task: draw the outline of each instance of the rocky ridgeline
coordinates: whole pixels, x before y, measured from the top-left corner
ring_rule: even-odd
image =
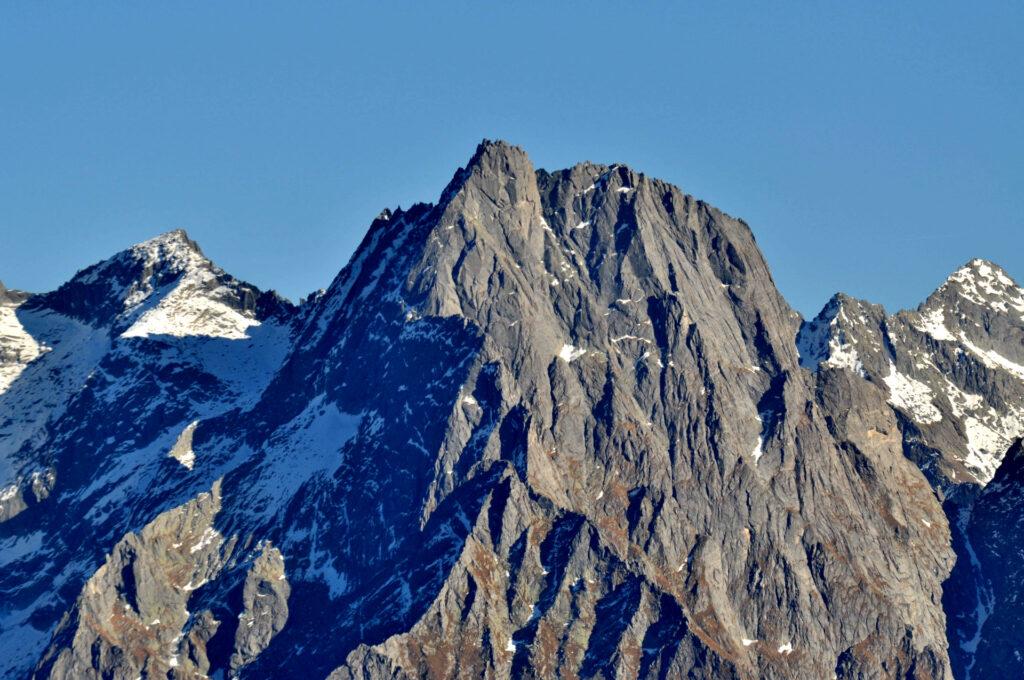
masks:
[[[1015,520],[1016,473],[1000,461],[1018,429],[1023,298],[1003,270],[978,260],[951,277],[917,312],[896,314],[838,295],[814,321],[804,325],[780,295],[747,225],[665,183],[623,167],[583,164],[555,173],[536,170],[518,147],[486,141],[434,203],[381,214],[335,282],[297,307],[234,279],[208,261],[183,232],[171,232],[91,267],[51,294],[0,298],[0,473],[0,674],[13,677],[329,677],[333,678],[466,677],[943,678],[1012,663],[1015,579],[987,582],[983,565],[1006,549],[994,527]]]

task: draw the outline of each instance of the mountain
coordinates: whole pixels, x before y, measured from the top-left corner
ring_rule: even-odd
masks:
[[[998,447],[1012,438],[1021,324],[1010,277],[989,263],[971,263],[982,279],[953,278],[916,312],[895,315],[839,295],[814,322],[804,323],[779,294],[748,225],[667,184],[622,166],[585,163],[557,172],[536,171],[521,148],[485,141],[433,204],[382,212],[332,285],[297,306],[226,275],[181,231],[155,238],[83,271],[53,293],[3,298],[0,477],[0,673],[9,677],[293,677],[370,678],[446,677],[948,678],[965,663],[990,667],[950,646],[963,610],[948,587],[963,537],[997,555],[999,512],[1010,522],[1014,500],[986,501],[990,490],[1018,485]],[[1014,643],[1012,599],[986,621],[976,651]],[[978,590],[981,567],[962,578],[974,597],[1012,596],[1014,581]]]
[[[6,390],[32,360],[39,356],[41,350],[40,346],[31,335],[27,333],[17,319],[17,310],[29,296],[21,291],[8,290],[0,281],[0,390]]]
[[[813,321],[803,324],[797,338],[803,365],[811,369],[841,366],[883,389],[900,422],[905,454],[920,466],[942,499],[952,530],[957,562],[944,590],[953,668],[957,677],[990,677],[996,670],[1015,667],[1024,672],[1016,654],[1024,653],[1024,638],[995,628],[1017,618],[1014,576],[1024,572],[1024,558],[1013,541],[1016,523],[1013,502],[1021,494],[1019,465],[1008,451],[1024,433],[1024,290],[1003,270],[992,262],[974,259],[956,271],[915,310],[888,315],[881,307],[843,295],[836,295]],[[1005,613],[992,619],[993,610]]]
[[[907,452],[946,495],[967,492],[990,481],[1013,440],[1024,433],[1024,291],[996,264],[974,259],[951,275],[917,310],[887,315],[880,306],[837,294],[814,320],[802,326],[798,339],[802,363],[813,370],[819,365],[847,367],[885,389],[902,422]]]

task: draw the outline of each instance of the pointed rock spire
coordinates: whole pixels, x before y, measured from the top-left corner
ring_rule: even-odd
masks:
[[[458,170],[442,195],[441,203],[444,204],[452,200],[457,194],[478,191],[495,202],[509,201],[514,204],[520,193],[516,186],[523,181],[536,187],[536,180],[534,168],[525,151],[519,147],[503,141],[483,140],[465,167]]]

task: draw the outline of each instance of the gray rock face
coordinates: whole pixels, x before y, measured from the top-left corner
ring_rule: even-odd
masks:
[[[104,563],[86,583],[74,606],[61,622],[37,670],[38,675],[61,678],[164,676],[172,672],[192,676],[203,674],[209,669],[196,655],[183,653],[187,647],[185,629],[193,618],[187,607],[192,593],[218,575],[233,547],[233,541],[226,542],[212,526],[213,518],[220,508],[220,487],[216,483],[210,493],[204,493],[180,507],[161,514],[137,534],[129,534],[116,545]]]
[[[221,507],[220,482],[215,482],[210,493],[201,493],[187,504],[163,513],[136,534],[130,534],[120,541],[83,589],[71,610],[61,621],[34,675],[69,679],[97,677],[204,677],[212,670],[209,645],[224,625],[208,607],[194,613],[188,610],[195,593],[220,577],[226,568],[245,572],[230,667],[232,675],[262,651],[287,620],[289,586],[285,579],[283,559],[278,551],[265,543],[255,558],[241,568],[232,557],[237,547],[237,537],[225,539],[212,525]]]
[[[290,587],[286,579],[284,562],[279,550],[265,544],[262,550],[253,562],[246,575],[242,592],[243,606],[235,636],[234,651],[230,660],[230,670],[236,672],[254,659],[265,650],[275,635],[284,627],[288,617],[288,602]]]
[[[1015,355],[1012,317],[992,339],[970,325],[985,322],[990,291],[975,282],[978,304],[940,292],[962,352],[915,326],[936,320],[930,309],[907,315],[906,329],[878,309],[838,297],[815,323],[804,325],[779,294],[748,226],[669,185],[623,167],[584,163],[557,173],[535,170],[522,149],[486,141],[433,204],[380,214],[349,264],[328,288],[297,309],[220,273],[183,234],[170,234],[87,270],[58,292],[30,298],[15,314],[24,329],[37,314],[49,314],[98,343],[94,362],[50,365],[100,375],[98,386],[60,383],[48,411],[26,405],[9,421],[31,442],[2,450],[19,481],[38,469],[56,474],[51,493],[0,522],[0,648],[9,653],[3,673],[16,677],[202,677],[453,678],[457,677],[952,678],[942,586],[954,564],[949,525],[931,481],[946,495],[973,469],[966,420],[1011,399],[1010,382],[993,379]],[[914,383],[921,358],[911,340],[961,363],[947,378],[969,397],[979,376],[991,382],[979,403],[966,397],[956,429],[953,403],[932,404],[953,430],[941,430]],[[50,385],[35,365],[58,360],[54,350],[30,362],[0,396]],[[961,449],[936,448],[957,434]],[[987,264],[991,288],[1004,282]],[[239,373],[256,356],[260,371]]]
[[[8,289],[0,280],[0,304],[11,305],[15,305],[25,301],[31,295],[23,291]]]

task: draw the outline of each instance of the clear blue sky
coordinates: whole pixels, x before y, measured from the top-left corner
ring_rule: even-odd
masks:
[[[185,227],[210,257],[236,276],[295,298],[327,284],[347,260],[372,218],[384,207],[433,200],[482,137],[502,138],[525,147],[538,167],[561,168],[582,160],[621,162],[670,181],[751,224],[784,294],[804,315],[814,314],[837,289],[896,308],[914,306],[956,266],[975,256],[993,259],[1024,280],[1024,2],[627,3],[617,2],[423,3],[284,3],[268,9],[265,3],[4,3],[0,16],[0,278],[14,288],[50,290],[81,267],[170,228]]]

